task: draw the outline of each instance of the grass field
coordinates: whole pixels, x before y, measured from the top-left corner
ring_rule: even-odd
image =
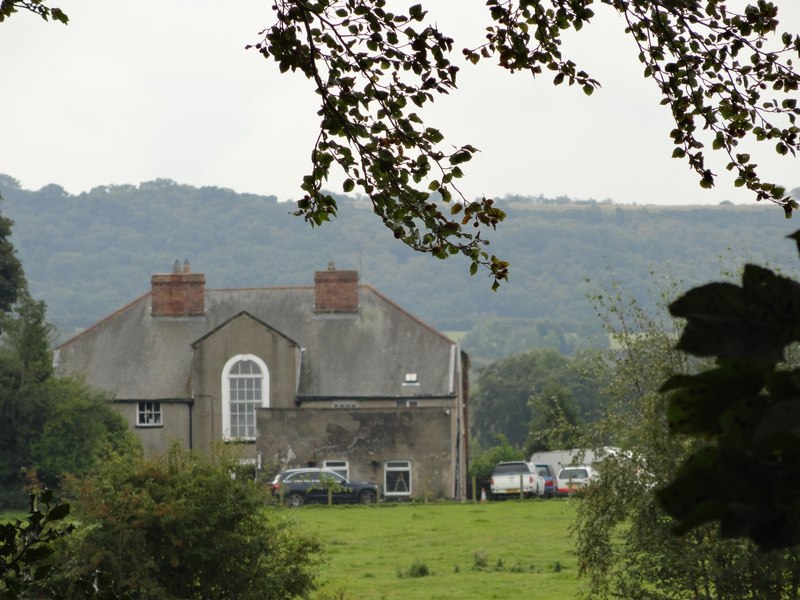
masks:
[[[582,582],[578,580],[570,528],[574,521],[576,500],[535,500],[471,504],[387,504],[376,506],[306,506],[300,509],[284,509],[288,515],[322,540],[324,560],[319,577],[320,588],[313,600],[474,600],[493,599],[556,600],[575,598]],[[0,522],[25,515],[21,513],[4,512]]]
[[[395,504],[370,507],[357,506],[317,507],[307,506],[293,512],[294,518],[309,530],[317,533],[324,543],[325,564],[321,567],[318,600],[385,599],[524,599],[529,600],[575,598],[580,587],[570,530],[575,514],[575,500],[528,500],[470,504]]]

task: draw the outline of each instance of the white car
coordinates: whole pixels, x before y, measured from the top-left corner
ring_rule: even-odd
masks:
[[[597,473],[591,466],[585,465],[576,465],[562,468],[557,477],[556,488],[556,494],[559,496],[567,496],[580,490],[598,477]]]

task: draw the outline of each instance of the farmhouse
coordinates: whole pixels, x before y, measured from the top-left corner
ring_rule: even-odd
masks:
[[[460,499],[466,491],[467,403],[468,386],[466,358],[456,343],[411,315],[369,286],[359,284],[357,271],[337,270],[333,264],[315,274],[313,286],[230,289],[206,289],[204,276],[176,262],[171,273],[152,275],[150,291],[60,346],[55,354],[58,374],[82,376],[88,384],[107,391],[142,442],[147,455],[159,454],[176,441],[186,448],[208,453],[220,443],[237,443],[244,459],[267,471],[303,466],[321,466],[336,469],[351,478],[376,481],[384,487],[387,498],[434,496]]]

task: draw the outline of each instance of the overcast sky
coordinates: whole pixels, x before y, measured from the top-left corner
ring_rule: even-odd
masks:
[[[53,182],[76,194],[101,184],[135,184],[161,177],[196,186],[211,185],[286,199],[297,199],[316,131],[316,97],[309,82],[301,77],[281,75],[275,65],[244,45],[258,41],[258,31],[273,22],[269,1],[241,0],[63,0],[54,3],[70,15],[70,24],[46,23],[32,14],[18,13],[0,25],[0,171],[19,179],[23,187],[34,190]],[[598,23],[569,39],[563,51],[604,85],[590,98],[577,88],[553,87],[547,78],[532,80],[528,75],[510,75],[488,63],[462,68],[458,93],[438,102],[429,114],[430,124],[440,128],[452,144],[471,143],[482,151],[466,168],[462,188],[466,196],[540,195],[657,204],[715,204],[721,201],[752,202],[750,193],[733,188],[719,152],[712,166],[721,176],[714,191],[702,190],[684,162],[670,158],[673,147],[668,137],[672,124],[652,81],[643,79],[633,43],[624,35],[622,23],[604,6],[597,6]],[[480,44],[487,19],[483,0],[432,0],[438,26],[457,40],[455,58],[460,61],[460,48]],[[790,188],[800,187],[800,159],[777,157],[771,145],[759,144],[754,154],[765,175]],[[784,30],[800,31],[800,1],[778,0]],[[328,188],[339,191],[340,176]]]

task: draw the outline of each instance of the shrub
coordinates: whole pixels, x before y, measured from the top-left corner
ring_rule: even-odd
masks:
[[[236,598],[242,600],[283,600],[307,595],[314,586],[314,567],[320,547],[316,539],[302,532],[276,509],[267,505],[265,492],[249,479],[230,477],[236,457],[223,455],[207,458],[174,448],[157,460],[112,459],[97,474],[72,484],[77,497],[76,511],[84,526],[67,546],[65,559],[80,575],[98,569],[109,573],[114,581],[116,590],[143,599],[165,599]],[[72,592],[66,585],[63,596],[69,598]]]
[[[479,550],[474,553],[473,558],[473,570],[482,570],[488,568],[488,556],[486,552],[482,550]]]
[[[398,569],[397,574],[398,578],[409,577],[413,577],[417,578],[422,577],[429,576],[431,573],[428,566],[424,562],[417,560],[406,570]]]

